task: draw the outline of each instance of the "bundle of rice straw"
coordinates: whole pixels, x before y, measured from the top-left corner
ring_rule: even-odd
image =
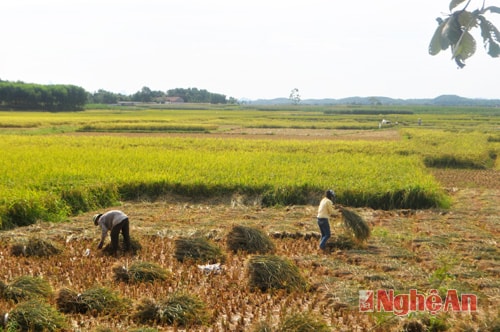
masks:
[[[142,250],[142,246],[136,239],[132,238],[130,240],[130,247],[128,251],[130,253],[133,255],[136,255],[138,251]],[[114,254],[110,243],[109,243],[104,246],[104,247],[102,251],[105,255],[112,255]],[[125,252],[123,241],[120,241],[119,244],[118,250],[120,250],[123,252]]]
[[[8,300],[12,300],[17,303],[18,302],[29,299],[41,298],[46,299],[50,297],[53,293],[52,287],[45,279],[38,277],[26,276],[22,276],[17,278],[7,285],[3,284],[0,288],[0,296]]]
[[[226,256],[218,246],[210,242],[206,238],[200,237],[195,237],[191,238],[184,237],[178,238],[175,242],[175,256],[178,261],[182,262],[191,260],[195,262],[210,263],[225,262]]]
[[[65,330],[68,326],[66,318],[54,308],[47,303],[38,299],[34,299],[22,303],[16,306],[8,315],[5,331],[43,331],[52,332]]]
[[[307,288],[307,284],[304,278],[300,274],[298,267],[288,260],[272,255],[258,255],[250,258],[248,266],[248,271],[250,278],[249,285],[252,290],[259,289],[262,291],[273,289],[284,289],[288,291],[300,290],[304,290]]]
[[[314,314],[310,312],[300,313],[291,314],[285,317],[278,327],[277,332],[288,332],[292,331],[311,332],[331,332],[331,327],[330,327],[318,317]]]
[[[202,325],[207,323],[211,317],[205,303],[198,298],[189,294],[175,293],[167,298],[158,302],[150,299],[143,299],[141,303],[137,306],[135,317],[140,323],[145,323],[164,324],[188,327],[194,325]]]
[[[168,279],[171,275],[170,273],[159,265],[155,263],[147,262],[137,262],[132,263],[129,268],[122,264],[118,264],[113,267],[113,271],[115,274],[115,281],[121,281],[134,283],[145,282],[153,282],[157,280],[164,281]]]
[[[105,287],[93,287],[80,294],[67,288],[60,289],[56,298],[56,303],[57,307],[61,312],[68,313],[79,313],[106,314],[121,313],[128,307],[128,303],[115,292]]]
[[[368,225],[364,219],[358,214],[354,211],[344,207],[340,207],[342,216],[345,226],[353,232],[355,238],[359,241],[363,241],[369,238],[370,234],[370,229]]]
[[[249,253],[257,253],[264,254],[272,252],[276,249],[274,244],[267,234],[265,234],[262,230],[250,227],[242,226],[234,226],[228,234],[227,237],[227,243],[229,248],[234,252],[236,252],[240,250]]]
[[[30,238],[26,243],[22,243],[14,244],[11,248],[11,254],[15,256],[23,256],[46,257],[57,255],[63,251],[56,245],[46,240],[38,238]]]

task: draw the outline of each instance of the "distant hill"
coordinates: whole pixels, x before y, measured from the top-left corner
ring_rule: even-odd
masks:
[[[307,99],[301,100],[300,104],[315,105],[372,105],[375,103],[383,105],[424,105],[447,106],[485,106],[500,107],[500,99],[474,99],[466,98],[455,95],[442,95],[432,99],[395,99],[387,97],[350,97],[338,99],[324,98],[326,99]],[[262,99],[246,101],[247,104],[264,105],[275,105],[292,104],[289,98],[276,98],[274,99]]]

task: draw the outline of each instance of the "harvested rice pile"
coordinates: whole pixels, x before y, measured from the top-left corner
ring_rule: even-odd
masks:
[[[284,289],[288,291],[301,290],[306,290],[307,284],[304,278],[300,274],[298,267],[288,260],[272,255],[258,255],[250,258],[248,266],[248,271],[250,278],[249,284],[251,289],[259,289],[263,291],[266,291],[270,289]]]
[[[39,277],[25,276],[21,276],[14,280],[9,284],[0,283],[0,297],[5,298],[3,299],[11,300],[17,303],[25,300],[39,298],[46,299],[50,297],[53,293],[51,285],[44,279]]]
[[[330,332],[331,328],[327,324],[310,312],[304,313],[298,313],[289,315],[283,319],[278,328],[276,332]]]
[[[128,302],[119,296],[116,292],[104,287],[93,287],[80,294],[70,289],[66,288],[59,290],[56,300],[57,308],[64,313],[91,313],[95,315],[100,314],[108,314],[119,313],[128,308]]]
[[[229,249],[235,252],[240,251],[244,251],[251,254],[256,253],[264,254],[272,252],[275,250],[275,246],[269,236],[259,229],[254,228],[245,226],[234,226],[228,234],[227,237],[227,242]]]
[[[45,331],[49,332],[56,331],[61,331],[68,327],[66,319],[61,313],[47,303],[40,300],[37,299],[24,302],[18,305],[9,313],[6,325],[6,331]]]
[[[124,246],[123,241],[119,241],[118,251],[120,251],[123,253],[127,252],[133,255],[136,255],[142,248],[142,244],[141,246],[140,242],[133,238],[131,238],[130,241],[130,247],[128,251],[125,250]],[[110,243],[107,243],[102,250],[104,254],[109,256],[113,255],[113,253],[112,248]]]
[[[113,267],[113,271],[115,275],[115,280],[120,281],[134,283],[145,282],[164,281],[171,277],[171,273],[155,263],[147,262],[135,262],[129,267],[127,267],[122,264],[118,264]]]
[[[163,324],[181,326],[187,327],[195,325],[204,325],[209,321],[210,315],[205,303],[193,295],[177,293],[179,294],[174,294],[163,300],[157,302],[150,299],[144,299],[137,307],[135,317],[140,323],[151,323],[165,325]]]
[[[341,207],[341,212],[344,223],[347,228],[353,232],[355,238],[360,241],[363,241],[368,239],[370,235],[370,230],[369,226],[363,218],[353,210],[345,208],[346,207]]]
[[[175,242],[175,256],[178,261],[182,262],[190,260],[197,262],[204,263],[210,263],[225,262],[226,257],[222,250],[216,245],[212,243],[205,238],[201,237],[195,237],[191,238],[184,237],[178,238]]]
[[[58,246],[49,241],[38,238],[30,238],[27,242],[14,244],[11,248],[11,254],[15,256],[26,256],[43,257],[47,257],[61,253],[63,251]]]

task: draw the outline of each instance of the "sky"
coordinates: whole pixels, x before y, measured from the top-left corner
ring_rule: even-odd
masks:
[[[298,88],[301,99],[310,99],[381,96],[396,98],[433,98],[446,93],[471,98],[499,99],[500,58],[492,58],[487,55],[479,35],[476,54],[466,61],[466,67],[458,70],[449,49],[434,56],[428,54],[428,45],[437,26],[436,18],[449,14],[449,0],[360,0],[342,1],[320,0],[120,0],[0,0],[0,80],[42,84],[74,84],[92,93],[100,89],[131,95],[144,87],[162,91],[178,88],[197,88],[239,99],[265,99],[289,97],[292,89]],[[500,14],[492,14],[488,17],[500,30]],[[470,7],[480,7],[483,0],[472,0]],[[486,0],[487,5],[499,5],[498,0]]]

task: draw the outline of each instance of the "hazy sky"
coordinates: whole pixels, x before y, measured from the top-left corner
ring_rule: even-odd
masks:
[[[432,98],[442,94],[454,94],[474,98],[500,98],[500,58],[493,59],[486,55],[480,38],[475,56],[468,60],[465,69],[458,70],[449,50],[434,56],[428,55],[428,45],[437,26],[435,18],[448,13],[449,0],[358,0],[344,1],[322,0],[118,0],[0,0],[0,79],[43,84],[75,84],[93,93],[99,89],[120,93],[131,94],[146,86],[153,90],[194,87],[236,98],[265,98],[288,97],[293,88],[298,88],[302,99],[315,98],[340,98],[354,96],[384,96],[396,98]],[[500,14],[488,16],[500,29]],[[471,6],[481,6],[482,0],[472,0]],[[491,4],[498,6],[498,1],[486,0]]]

